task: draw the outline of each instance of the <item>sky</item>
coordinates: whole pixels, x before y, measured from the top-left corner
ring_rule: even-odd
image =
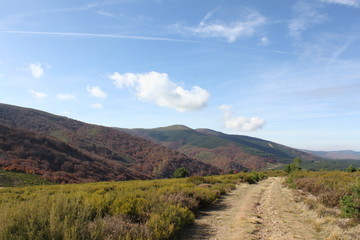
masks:
[[[89,123],[122,128],[152,128],[180,124],[193,128],[208,128],[226,133],[252,136],[272,141],[292,147],[311,150],[360,150],[360,0],[162,0],[67,0],[57,1],[35,0],[2,0],[0,11],[0,102],[20,106],[34,108]]]

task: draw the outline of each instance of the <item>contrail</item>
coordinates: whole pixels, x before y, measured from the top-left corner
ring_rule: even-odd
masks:
[[[106,38],[128,39],[142,40],[161,41],[181,42],[194,43],[199,43],[201,42],[185,40],[169,38],[155,37],[142,36],[128,35],[106,34],[88,33],[84,33],[62,32],[49,32],[27,31],[20,31],[12,30],[10,31],[2,31],[6,33],[17,34],[21,34],[38,35],[59,36],[63,36],[84,37]]]

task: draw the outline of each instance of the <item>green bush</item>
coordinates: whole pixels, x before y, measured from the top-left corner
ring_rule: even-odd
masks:
[[[237,177],[242,180],[250,184],[255,184],[261,180],[265,179],[267,176],[265,174],[258,172],[243,173],[245,172],[237,174]]]
[[[360,220],[360,185],[359,183],[352,186],[349,193],[342,198],[340,204],[340,208],[342,212],[343,216],[347,217],[356,218],[354,219]]]
[[[176,169],[173,174],[174,178],[183,178],[188,176],[189,174],[187,170],[185,169],[187,168],[182,167],[177,169]]]
[[[356,172],[358,170],[356,168],[351,165],[349,165],[346,169],[346,171],[352,173],[352,172]]]
[[[161,240],[164,239],[169,239],[174,236],[176,232],[177,232],[187,224],[193,223],[194,219],[194,215],[190,210],[176,206],[170,206],[166,208],[162,211],[163,212],[152,215],[150,219],[148,224],[153,234],[153,238]]]
[[[293,163],[286,165],[284,169],[285,172],[290,173],[296,171],[302,170],[301,166],[302,160],[300,158],[296,157],[293,161]]]

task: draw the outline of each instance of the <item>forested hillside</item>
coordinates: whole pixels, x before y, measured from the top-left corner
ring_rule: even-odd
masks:
[[[287,163],[291,161],[296,157],[300,157],[305,160],[311,160],[320,159],[320,157],[292,148],[269,141],[264,140],[247,136],[226,134],[208,129],[192,129],[188,127],[179,125],[152,129],[122,129],[131,134],[151,140],[173,150],[179,151],[191,157],[220,168],[226,171],[232,170],[239,171],[246,169],[254,170],[274,166],[280,163]]]
[[[15,153],[10,151],[12,149],[3,149],[3,151],[9,151],[8,155],[16,156],[11,159],[2,157],[2,165],[10,168],[16,165],[19,170],[26,171],[25,167],[19,167],[20,163],[28,161],[27,168],[31,165],[37,165],[41,170],[34,171],[39,174],[46,173],[44,168],[63,172],[59,174],[81,175],[81,182],[96,171],[99,171],[92,180],[154,178],[171,177],[177,168],[184,167],[188,170],[189,174],[216,174],[221,173],[219,169],[195,160],[183,154],[171,150],[152,142],[112,128],[89,124],[63,117],[32,109],[23,108],[4,104],[0,104],[0,124],[17,131],[24,131],[33,132],[33,139],[28,141],[36,143],[34,139],[38,139],[38,148],[23,142],[20,138],[12,140],[17,148]],[[45,141],[55,148],[47,154],[53,153],[52,157],[45,158],[40,155],[47,151],[44,145]],[[109,169],[122,169],[108,172],[104,172],[100,169],[94,168],[90,163],[95,163]],[[74,168],[69,162],[76,162],[84,166]],[[54,163],[47,163],[48,159],[54,158]],[[23,157],[16,155],[21,152],[25,155]],[[68,156],[68,158],[59,160],[62,156]],[[15,135],[22,135],[16,131]],[[89,171],[88,174],[79,173]],[[110,174],[116,174],[110,178]],[[118,175],[119,170],[122,174]]]

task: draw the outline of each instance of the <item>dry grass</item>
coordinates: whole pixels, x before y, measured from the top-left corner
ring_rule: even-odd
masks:
[[[350,173],[334,171],[330,172],[325,171],[319,172],[314,172],[300,171],[290,175],[287,182],[290,186],[296,188],[301,192],[296,196],[304,202],[304,208],[311,212],[313,217],[309,220],[316,232],[318,232],[321,239],[334,240],[356,240],[360,239],[360,225],[355,214],[352,218],[344,218],[344,204],[343,202],[344,196],[352,196],[355,204],[357,200],[356,189],[354,191],[354,186],[359,183],[360,173]]]
[[[322,220],[318,219],[312,219],[311,222],[313,227],[316,232],[320,232],[322,230],[322,226],[324,223]]]
[[[350,238],[345,237],[342,230],[339,228],[337,228],[333,230],[332,231],[330,234],[326,239],[327,240],[347,240]]]

